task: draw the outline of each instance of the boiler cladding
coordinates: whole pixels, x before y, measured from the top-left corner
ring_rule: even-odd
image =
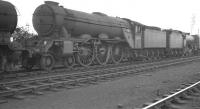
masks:
[[[122,28],[129,28],[129,25],[127,21],[120,18],[111,17],[101,13],[97,12],[90,14],[78,11],[68,9],[64,8],[63,7],[58,5],[58,3],[50,1],[46,1],[45,4],[40,5],[35,11],[33,15],[33,25],[39,36],[46,37],[50,37],[55,33],[60,31],[64,27],[67,31],[69,33],[74,37],[80,36],[80,35],[84,34],[88,34],[92,36],[93,37],[98,37],[98,35],[103,33],[104,34],[108,35],[110,38],[119,37],[123,39],[123,33]]]

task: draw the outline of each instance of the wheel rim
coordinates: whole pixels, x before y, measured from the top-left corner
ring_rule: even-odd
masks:
[[[68,56],[64,57],[64,65],[65,67],[72,68],[75,64],[75,59],[73,55]]]
[[[52,55],[48,54],[47,55],[43,55],[41,58],[41,65],[42,69],[47,70],[51,70],[54,66],[54,59]]]
[[[123,57],[123,55],[122,48],[119,46],[113,46],[112,51],[112,59],[114,63],[120,63]]]
[[[98,63],[102,65],[104,65],[108,63],[109,58],[109,54],[107,53],[109,53],[108,46],[106,45],[100,44],[102,45],[98,45],[96,48],[96,58]]]
[[[77,54],[77,59],[79,64],[86,67],[92,64],[92,63],[94,59],[94,51],[92,46],[90,45],[83,45],[79,48],[79,52]]]

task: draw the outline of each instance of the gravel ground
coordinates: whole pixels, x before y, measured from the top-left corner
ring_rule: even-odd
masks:
[[[197,96],[199,97],[195,97],[194,99],[188,101],[188,103],[181,105],[178,106],[182,108],[180,109],[200,109],[200,96]]]
[[[116,109],[118,104],[122,105],[126,109],[133,107],[140,107],[143,103],[151,101],[157,97],[169,92],[171,90],[177,89],[181,84],[196,80],[200,77],[200,68],[199,66],[200,62],[194,62],[188,64],[176,66],[172,66],[170,67],[152,71],[150,72],[145,72],[135,75],[112,81],[104,82],[100,83],[97,85],[93,85],[69,90],[63,89],[57,92],[45,92],[45,94],[41,96],[28,96],[23,100],[17,100],[11,99],[6,103],[0,105],[0,109]],[[198,105],[200,100],[196,100]],[[200,109],[200,105],[199,108],[194,109]]]

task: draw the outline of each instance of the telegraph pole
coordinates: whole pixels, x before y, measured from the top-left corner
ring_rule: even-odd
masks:
[[[196,18],[195,14],[193,14],[191,20],[191,29],[190,33],[192,34],[194,27],[194,26],[196,22],[196,20],[195,22]]]

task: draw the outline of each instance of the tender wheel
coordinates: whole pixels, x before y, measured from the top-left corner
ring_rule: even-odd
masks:
[[[118,45],[114,45],[112,48],[111,57],[112,55],[112,61],[115,63],[120,63],[122,61],[123,57],[123,52],[122,47],[121,47]]]
[[[149,60],[149,53],[147,49],[145,52],[145,61],[148,60]]]
[[[85,67],[87,67],[91,65],[94,59],[94,51],[93,46],[88,44],[83,44],[85,45],[81,45],[79,48],[79,50],[77,54],[77,60],[79,64]]]
[[[75,59],[74,55],[69,55],[65,57],[64,56],[63,62],[64,66],[68,68],[73,68],[73,67],[75,64]]]
[[[154,52],[154,59],[157,60],[159,59],[159,51],[158,50]]]
[[[172,57],[174,57],[174,50],[172,50],[171,53]]]
[[[104,65],[108,63],[109,59],[109,52],[108,45],[104,44],[101,44],[97,46],[96,49],[96,56],[95,54],[96,59],[99,64]]]
[[[155,55],[153,49],[151,52],[151,57],[154,61],[155,58]]]
[[[44,54],[43,56],[42,54],[40,61],[40,65],[43,70],[45,70],[49,71],[50,70],[54,67],[55,63],[54,57],[50,54]]]
[[[161,59],[161,54],[159,50],[156,52],[158,53],[157,56],[158,59]]]

